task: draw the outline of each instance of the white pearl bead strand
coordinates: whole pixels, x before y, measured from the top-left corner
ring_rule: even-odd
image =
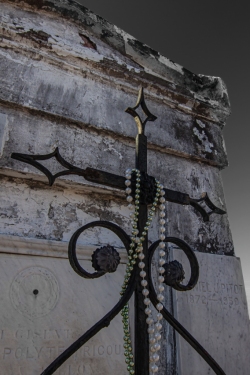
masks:
[[[126,178],[125,185],[127,186],[126,190],[128,205],[129,209],[133,209],[133,205],[130,203],[134,200],[130,194],[133,191],[129,187],[131,184],[131,174],[136,173],[135,209],[134,213],[130,214],[133,229],[132,232],[132,243],[136,246],[134,255],[137,255],[140,260],[138,264],[140,270],[141,284],[143,288],[142,293],[144,295],[145,313],[147,317],[146,321],[148,325],[148,329],[150,346],[150,351],[149,355],[150,359],[150,372],[154,373],[158,372],[158,367],[156,364],[159,360],[159,356],[157,353],[161,348],[160,342],[161,338],[160,330],[162,329],[162,325],[160,321],[163,317],[160,311],[163,309],[162,301],[164,300],[164,288],[163,284],[164,280],[163,274],[166,270],[162,267],[165,263],[165,242],[164,244],[165,236],[164,218],[165,216],[165,197],[164,199],[165,192],[162,185],[155,179],[157,189],[156,196],[151,209],[150,208],[147,221],[141,237],[137,237],[138,233],[137,224],[139,212],[140,184],[140,172],[135,169],[128,169],[126,172]],[[149,291],[147,288],[146,272],[144,271],[145,265],[143,261],[144,257],[142,244],[152,221],[158,201],[160,202],[159,209],[160,209],[159,218],[159,238],[161,242],[159,244],[160,251],[159,249],[158,285],[157,287],[159,291],[157,298],[159,302],[156,307],[158,312],[156,316],[157,320],[155,323],[152,316],[152,311],[150,307],[151,303],[150,299],[148,297]]]

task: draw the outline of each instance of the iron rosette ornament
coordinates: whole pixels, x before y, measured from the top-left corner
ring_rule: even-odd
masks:
[[[163,267],[164,267],[165,271],[164,276],[164,283],[167,285],[175,287],[181,283],[185,278],[185,273],[181,263],[180,263],[176,260],[175,260],[168,263],[165,263]]]
[[[115,272],[119,264],[121,259],[119,254],[113,246],[108,245],[97,249],[95,251],[92,255],[92,264],[93,268],[97,271],[101,271],[109,273],[111,273]]]

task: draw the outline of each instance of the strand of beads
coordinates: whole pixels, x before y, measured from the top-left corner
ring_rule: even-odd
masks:
[[[156,316],[157,320],[154,326],[154,332],[150,338],[152,340],[152,344],[150,347],[150,368],[153,373],[158,372],[158,367],[156,363],[159,359],[159,355],[156,353],[161,349],[160,343],[161,337],[160,330],[162,329],[162,325],[160,322],[163,317],[161,313],[163,307],[162,303],[164,299],[163,291],[165,290],[163,285],[164,279],[163,273],[164,275],[165,270],[163,266],[166,262],[164,257],[165,255],[165,242],[164,244],[165,236],[165,225],[164,227],[165,221],[164,219],[165,215],[165,204],[164,206],[165,199],[164,197],[165,193],[161,184],[159,184],[160,192],[160,200],[159,198],[160,203],[159,208],[160,208],[159,219],[160,228],[159,229],[159,238],[161,242],[159,244],[159,258],[158,265],[159,263],[158,273],[159,271],[158,280],[158,289],[159,293],[157,294],[157,298],[159,302],[156,306],[158,312]]]
[[[127,287],[128,282],[137,259],[138,254],[136,250],[140,247],[142,250],[142,239],[138,241],[138,231],[137,227],[139,211],[140,185],[140,172],[135,170],[132,171],[136,173],[136,181],[135,208],[134,213],[129,214],[132,221],[132,235],[130,247],[128,257],[128,262],[126,268],[125,277],[121,292],[120,294],[123,295]],[[132,375],[135,373],[134,368],[134,360],[132,348],[131,337],[129,327],[129,308],[127,303],[123,309],[121,314],[122,318],[124,335],[124,349],[125,361],[127,364],[127,369],[130,375]],[[132,210],[134,206],[132,204],[133,199],[131,195],[130,195],[132,191],[130,187],[131,183],[131,176],[132,170],[128,169],[126,172],[126,182],[125,180],[127,199],[129,204],[128,208]]]
[[[165,271],[163,267],[165,263],[165,258],[164,260],[165,253],[164,249],[166,244],[163,242],[165,239],[165,234],[164,236],[165,228],[164,226],[165,222],[164,218],[165,214],[165,207],[164,202],[165,202],[163,186],[156,180],[157,189],[156,198],[150,211],[149,212],[149,218],[152,218],[157,205],[158,197],[160,196],[159,200],[161,204],[160,204],[159,208],[160,208],[159,220],[160,226],[160,232],[159,237],[161,241],[159,244],[160,251],[159,252],[159,266],[158,270],[159,274],[158,279],[158,287],[159,293],[157,294],[157,298],[159,302],[156,307],[158,312],[156,316],[157,320],[155,323],[152,316],[152,311],[150,307],[150,301],[147,297],[149,290],[145,287],[147,286],[146,273],[143,269],[145,266],[144,262],[139,262],[138,266],[142,269],[140,275],[142,279],[141,284],[144,288],[142,292],[145,297],[144,302],[146,306],[145,313],[147,317],[146,321],[148,325],[148,329],[150,346],[150,369],[152,373],[156,373],[158,371],[158,367],[155,363],[159,360],[159,356],[157,353],[161,347],[159,343],[161,339],[160,331],[162,327],[160,322],[162,318],[161,309],[162,311],[163,306],[161,302],[164,300],[164,295],[161,293],[165,290],[163,285],[164,279],[163,274]],[[142,249],[138,255],[139,259],[143,259],[144,255]]]
[[[162,284],[164,280],[163,274],[165,270],[162,266],[165,262],[164,257],[165,253],[163,249],[165,246],[164,242],[165,237],[164,233],[165,229],[164,225],[165,207],[164,202],[165,202],[163,186],[156,179],[157,192],[151,209],[149,212],[145,228],[143,229],[141,237],[137,237],[138,233],[137,227],[139,211],[140,185],[140,171],[128,169],[126,172],[126,186],[127,200],[129,204],[129,208],[133,210],[131,191],[131,173],[136,173],[135,209],[134,213],[129,214],[132,220],[132,239],[129,251],[128,261],[125,278],[122,288],[121,295],[123,295],[135,263],[136,263],[137,256],[141,260],[138,264],[141,270],[140,275],[142,279],[141,284],[144,288],[142,292],[145,297],[144,302],[146,306],[145,312],[148,316],[146,321],[149,326],[148,330],[150,345],[150,370],[154,373],[158,371],[158,367],[155,363],[159,360],[159,356],[156,352],[160,350],[160,343],[161,335],[159,332],[163,326],[159,323],[163,316],[160,312],[163,307],[161,303],[165,297],[161,293],[164,289]],[[160,244],[159,275],[158,279],[159,283],[158,288],[160,293],[157,296],[159,302],[157,305],[157,322],[154,324],[150,307],[150,301],[147,297],[149,293],[147,287],[146,273],[144,270],[145,264],[143,261],[144,257],[142,244],[144,240],[154,215],[159,200],[160,202],[160,234],[159,236],[161,241]],[[130,374],[134,374],[134,366],[129,326],[129,320],[128,305],[126,305],[122,311],[123,321],[124,337],[125,359],[128,366],[127,368]]]

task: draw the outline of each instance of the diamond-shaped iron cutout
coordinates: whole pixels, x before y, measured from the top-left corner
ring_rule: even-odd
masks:
[[[136,105],[132,108],[128,107],[125,112],[129,113],[132,117],[133,116],[137,125],[139,134],[144,134],[145,128],[147,121],[154,121],[158,118],[157,117],[151,113],[147,107],[146,103],[145,103],[143,87],[139,91],[139,93]],[[146,117],[143,121],[141,115],[140,117],[140,113],[136,112],[136,109],[139,108],[140,106],[140,112],[144,112],[142,113],[146,115]]]
[[[191,205],[198,211],[199,211],[202,216],[204,221],[209,221],[209,219],[210,215],[214,214],[214,213],[222,215],[226,213],[227,212],[223,210],[214,205],[213,203],[208,196],[208,194],[207,193],[203,193],[201,198],[199,199],[194,199],[190,198],[190,205]],[[209,209],[211,210],[207,210],[207,208]]]
[[[12,158],[26,163],[31,165],[35,167],[39,170],[46,175],[49,181],[49,185],[52,186],[56,178],[62,176],[66,175],[73,174],[84,176],[84,170],[81,169],[74,166],[68,162],[61,156],[58,148],[56,148],[55,151],[49,154],[39,155],[33,155],[14,153],[11,156]],[[49,160],[54,157],[57,161],[63,168],[62,170],[60,167],[60,171],[54,174],[50,172],[51,171],[42,164],[37,161],[42,161]]]

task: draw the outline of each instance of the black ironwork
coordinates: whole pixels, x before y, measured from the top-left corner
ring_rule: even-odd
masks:
[[[176,260],[170,262],[166,262],[163,266],[164,270],[165,268],[164,279],[164,283],[169,286],[173,287],[181,283],[185,278],[185,273],[182,264],[180,263]]]
[[[100,272],[101,271],[111,273],[115,272],[120,262],[120,258],[119,254],[114,247],[108,245],[97,249],[95,251],[92,255],[92,265],[95,270]]]
[[[18,153],[12,153],[11,158],[31,165],[40,170],[48,179],[50,187],[52,186],[57,178],[60,177],[73,174],[84,177],[87,181],[123,190],[125,185],[125,177],[88,167],[85,169],[78,168],[69,163],[61,156],[58,148],[56,148],[54,152],[42,155],[33,155]],[[191,198],[188,194],[173,190],[164,188],[166,201],[167,201],[183,205],[190,205],[201,214],[202,217],[205,222],[209,220],[210,215],[214,213],[222,215],[226,213],[225,211],[215,206],[208,197],[207,193],[203,193],[201,198],[197,199]],[[153,177],[145,173],[142,173],[142,179],[144,183],[142,186],[143,191],[147,191],[140,197],[142,203],[150,204],[152,201],[152,193],[147,185],[152,185]],[[48,160],[54,157],[66,169],[53,175],[45,166],[37,161]],[[203,202],[212,210],[208,212],[199,204]],[[134,182],[132,179],[132,187]]]
[[[147,121],[154,121],[158,118],[152,114],[151,113],[147,107],[144,99],[144,95],[143,88],[140,88],[137,102],[135,106],[136,107],[128,107],[126,110],[127,113],[134,117],[138,130],[138,134],[144,134],[145,128]],[[140,105],[145,115],[147,116],[143,122],[136,110]]]
[[[165,307],[163,307],[162,314],[165,319],[200,355],[204,359],[217,375],[226,375],[225,373],[214,359],[210,355],[192,335],[181,325]],[[191,248],[183,241],[177,238],[173,237],[167,237],[165,240],[166,243],[170,242],[175,244],[184,251],[188,258],[190,263],[191,271],[191,276],[187,285],[185,286],[177,283],[171,287],[175,288],[174,289],[182,291],[191,290],[196,284],[198,280],[199,274],[199,268],[197,260]],[[151,272],[151,268],[149,268],[149,278],[148,276],[150,294],[149,295],[152,303],[156,307],[158,301],[157,297],[152,280]],[[152,258],[154,253],[157,248],[160,241],[156,241],[156,242],[152,244],[148,250],[149,254],[149,262],[152,263]]]
[[[143,302],[142,287],[140,281],[139,268],[135,267],[131,275],[127,288],[121,298],[112,310],[78,339],[46,368],[41,375],[51,375],[74,353],[100,330],[109,325],[112,320],[123,308],[135,291],[134,316],[134,328],[135,334],[134,351],[135,375],[149,375],[149,346],[146,320],[144,312],[145,307]],[[42,155],[33,155],[13,153],[12,158],[34,166],[47,176],[51,187],[57,178],[66,175],[75,174],[81,176],[89,181],[119,189],[124,189],[126,178],[88,167],[84,169],[79,168],[67,162],[60,154],[58,147],[53,153]],[[138,100],[135,107],[125,110],[133,116],[138,128],[138,133],[136,137],[136,167],[141,173],[141,192],[139,207],[138,229],[140,237],[147,220],[147,205],[153,202],[155,194],[155,179],[147,174],[147,138],[144,133],[147,121],[155,121],[156,117],[149,112],[144,99],[143,89],[140,89]],[[129,236],[116,224],[104,221],[96,221],[79,228],[73,235],[69,243],[68,255],[71,266],[78,275],[87,279],[99,278],[107,272],[114,272],[119,264],[120,258],[118,252],[112,247],[108,245],[97,249],[92,256],[92,262],[95,272],[91,273],[85,270],[78,261],[76,253],[76,247],[79,236],[87,229],[98,227],[106,228],[118,236],[128,252],[131,240]],[[165,283],[178,291],[185,291],[190,290],[196,285],[199,275],[199,266],[195,254],[188,244],[182,240],[174,237],[166,237],[164,243],[175,243],[185,254],[190,262],[191,275],[187,284],[183,286],[184,272],[181,264],[175,261],[165,264]],[[164,188],[166,201],[194,207],[202,216],[204,221],[208,221],[212,213],[223,215],[225,212],[213,204],[205,192],[200,199],[190,198],[188,194]],[[202,357],[210,366],[217,375],[226,375],[215,361],[195,339],[164,307],[162,311],[163,316],[171,325]],[[145,269],[149,286],[149,297],[155,307],[158,302],[151,275],[151,266],[153,254],[161,241],[157,241],[148,248],[147,236],[143,243]],[[54,175],[38,161],[54,158],[66,169]],[[136,110],[140,106],[147,117],[143,122]],[[132,195],[135,195],[135,180],[132,175]],[[204,204],[211,210],[206,212]]]
[[[140,179],[141,179],[140,188],[140,196],[139,201],[140,199],[140,204],[145,205],[153,204],[156,193],[157,190],[154,177],[147,175],[147,173],[143,172],[141,172]],[[131,187],[132,191],[131,196],[135,199],[136,182],[136,178],[135,174],[132,174],[131,181]]]

